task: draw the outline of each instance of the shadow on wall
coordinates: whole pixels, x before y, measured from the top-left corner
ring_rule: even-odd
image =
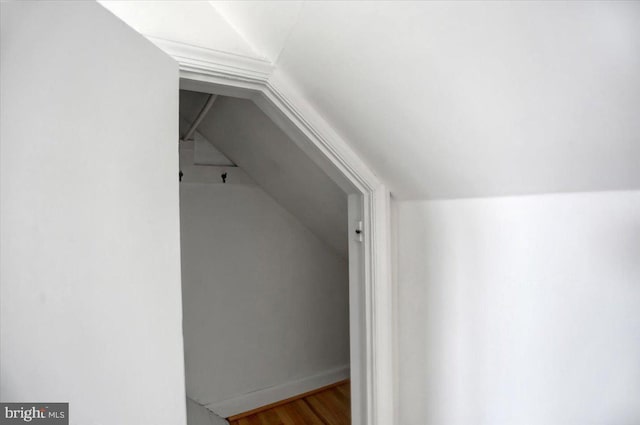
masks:
[[[268,402],[273,402],[314,388],[299,388],[301,383],[313,381],[321,386],[330,383],[320,381],[334,377],[337,368],[346,372],[335,380],[347,378],[349,367],[348,262],[319,239],[256,185],[226,183],[210,184],[182,183],[180,187],[183,301],[185,354],[187,393],[189,397],[225,417],[252,409],[260,405],[249,405],[251,396],[273,389],[285,396]]]
[[[198,404],[194,401],[187,397],[187,425],[229,425],[227,420],[216,415],[204,407]]]

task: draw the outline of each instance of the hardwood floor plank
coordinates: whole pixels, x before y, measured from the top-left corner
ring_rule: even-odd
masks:
[[[338,401],[336,397],[325,392],[322,392],[305,398],[314,412],[319,416],[327,423],[331,425],[350,425],[349,411],[345,411]]]
[[[302,416],[298,415],[296,411],[291,407],[287,405],[279,406],[273,409],[278,415],[284,425],[296,425],[300,423],[304,423],[304,419]]]
[[[293,407],[301,414],[304,419],[308,421],[306,424],[313,425],[329,425],[311,409],[305,400],[297,400],[293,403]]]
[[[301,420],[303,420],[305,424],[314,425],[326,425],[314,412],[308,405],[304,400],[297,400],[289,405],[297,420],[296,425]]]
[[[283,422],[276,411],[272,409],[261,413],[255,416],[259,418],[261,425],[283,425]]]
[[[327,391],[328,395],[330,395],[340,406],[342,411],[347,412],[351,411],[350,410],[350,401],[348,397],[347,397],[341,392],[336,388],[334,388],[329,391]]]
[[[253,415],[248,417],[247,416],[248,424],[251,425],[262,425],[262,423],[258,415]]]
[[[350,399],[351,390],[349,382],[334,387],[339,391],[349,399]]]

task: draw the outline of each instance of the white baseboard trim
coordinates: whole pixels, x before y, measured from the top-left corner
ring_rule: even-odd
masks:
[[[204,406],[219,416],[226,418],[235,415],[305,393],[349,378],[350,374],[349,365],[333,369],[308,377],[299,379],[282,384],[250,392],[242,395],[218,402],[212,402]]]

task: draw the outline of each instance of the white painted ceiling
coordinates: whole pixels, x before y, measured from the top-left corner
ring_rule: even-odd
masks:
[[[250,100],[219,96],[198,128],[198,132],[220,152],[239,167],[259,186],[341,257],[346,258],[348,253],[347,228],[347,198],[345,193],[291,140]],[[206,101],[207,95],[183,90],[180,94],[180,115],[184,119],[181,132],[185,132],[185,122],[192,123]],[[194,162],[206,163],[213,153],[202,148],[199,154],[196,146]]]
[[[256,50],[260,50],[293,79],[316,108],[389,185],[398,198],[451,198],[566,191],[585,191],[640,188],[640,2],[309,2],[284,2],[211,2]]]
[[[287,75],[305,98],[389,186],[397,199],[456,198],[555,192],[639,189],[640,181],[640,2],[545,2],[226,2],[206,2],[216,12],[208,31],[219,30],[221,37],[202,37],[194,41],[214,49],[265,58],[274,63],[276,72]],[[130,6],[120,16],[143,33],[166,33],[171,26],[176,32],[170,36],[187,40],[191,30],[150,17],[136,24],[137,3],[124,1]],[[175,20],[168,9],[159,14],[166,20]],[[191,25],[199,27],[203,24],[196,18]]]
[[[153,0],[100,0],[100,4],[109,10],[137,31],[145,35],[150,35],[165,40],[180,41],[194,46],[213,49],[228,52],[232,52],[237,55],[253,57],[258,55],[227,22],[207,1]]]

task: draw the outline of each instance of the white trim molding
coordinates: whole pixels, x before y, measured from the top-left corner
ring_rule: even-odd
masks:
[[[273,65],[268,61],[262,59],[239,55],[196,46],[152,36],[146,35],[145,37],[178,62],[182,71],[190,71],[210,75],[217,75],[222,77],[236,80],[259,81],[266,82],[274,69]]]
[[[349,366],[345,366],[327,371],[308,377],[293,380],[286,383],[249,392],[240,396],[218,402],[207,403],[203,406],[218,415],[225,418],[242,413],[305,393],[349,378],[350,373]]]
[[[360,193],[363,199],[364,245],[364,322],[365,358],[361,359],[364,363],[366,390],[364,395],[365,415],[362,425],[395,425],[393,363],[393,297],[391,271],[390,226],[390,194],[388,189],[347,143],[321,116],[287,77],[271,64],[262,60],[237,56],[165,40],[150,38],[154,43],[177,61],[180,67],[181,88],[198,91],[252,99],[277,125],[339,185],[348,193]]]

